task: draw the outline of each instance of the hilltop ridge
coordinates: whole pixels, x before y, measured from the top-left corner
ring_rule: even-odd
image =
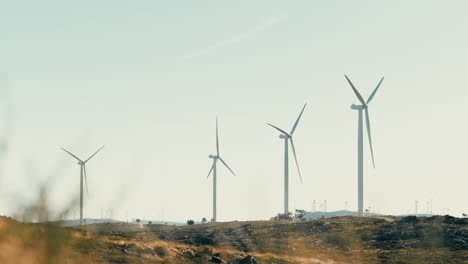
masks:
[[[179,226],[117,223],[99,224],[71,227],[63,227],[47,224],[25,224],[4,218],[0,218],[0,263],[53,263],[51,262],[32,262],[27,256],[40,256],[45,260],[51,258],[69,263],[213,263],[402,263],[464,263],[468,257],[468,220],[449,216],[419,217],[360,217],[347,216],[325,219],[321,219],[298,222],[292,221],[240,221]],[[56,250],[51,252],[46,249],[53,245]]]

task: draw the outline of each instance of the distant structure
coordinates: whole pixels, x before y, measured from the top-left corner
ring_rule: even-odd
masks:
[[[207,177],[209,177],[213,171],[213,217],[210,221],[215,222],[217,221],[217,199],[216,201],[217,195],[217,161],[219,160],[235,177],[236,175],[223,159],[221,158],[220,153],[218,131],[218,118],[216,118],[216,155],[209,155],[209,158],[213,159],[213,164],[211,167]]]
[[[83,179],[85,180],[86,188],[89,197],[89,193],[87,181],[86,167],[86,163],[91,159],[99,152],[105,147],[103,146],[93,154],[87,159],[84,161],[79,158],[78,157],[67,150],[63,148],[61,149],[66,152],[76,159],[78,160],[78,165],[80,165],[80,225],[84,224],[83,223]]]
[[[433,212],[432,201],[433,201],[431,197],[430,204],[430,213],[432,216]]]
[[[316,211],[316,200],[313,200],[312,205],[312,209],[311,207],[313,213],[314,212]]]
[[[319,210],[321,214],[321,218],[324,218],[325,212],[325,206],[324,202],[321,202],[320,207],[319,205]]]
[[[355,94],[360,101],[361,105],[357,105],[353,104],[350,108],[354,110],[358,110],[358,216],[363,216],[363,111],[364,109],[366,120],[366,126],[372,160],[373,166],[375,169],[375,164],[373,150],[371,134],[370,125],[370,120],[369,116],[368,105],[371,101],[375,95],[381,84],[384,79],[383,76],[377,86],[366,101],[362,97],[348,77],[345,74],[345,77],[350,85]]]
[[[417,215],[418,213],[418,200],[416,200],[414,201],[415,205],[414,214]]]
[[[266,123],[270,126],[281,132],[279,137],[284,140],[285,147],[284,154],[284,214],[289,214],[289,158],[288,154],[289,154],[288,148],[290,142],[292,150],[299,176],[302,183],[302,178],[299,167],[296,153],[295,148],[292,137],[296,129],[302,115],[307,104],[304,105],[297,119],[292,128],[290,134],[281,129],[269,123]]]

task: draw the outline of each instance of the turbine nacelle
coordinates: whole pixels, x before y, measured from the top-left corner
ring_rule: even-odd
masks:
[[[279,138],[284,139],[286,139],[290,137],[284,134],[280,134],[279,137]]]
[[[351,107],[351,109],[356,110],[363,110],[367,108],[368,107],[364,105],[360,105],[352,104]]]
[[[215,159],[219,157],[214,155],[209,155],[209,158]]]

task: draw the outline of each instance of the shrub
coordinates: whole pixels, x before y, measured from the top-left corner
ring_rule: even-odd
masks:
[[[153,250],[154,253],[160,257],[163,257],[167,255],[168,254],[168,250],[165,247],[161,246],[155,246]]]
[[[271,218],[271,220],[278,221],[291,221],[293,219],[292,214],[293,213],[290,212],[282,214],[280,213],[276,216]]]

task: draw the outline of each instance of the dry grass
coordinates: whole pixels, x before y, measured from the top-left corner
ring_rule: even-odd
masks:
[[[65,229],[61,227],[42,224],[23,224],[7,218],[0,218],[0,263],[31,264],[40,264],[45,263],[49,264],[62,263],[92,263],[92,255],[86,255],[84,251],[80,250],[80,242],[83,243],[86,239],[82,232]]]
[[[209,263],[212,256],[220,257],[228,263],[233,263],[245,255],[252,255],[261,263],[318,263],[461,263],[468,258],[467,249],[463,247],[468,235],[468,226],[465,220],[437,217],[439,218],[413,220],[393,218],[382,219],[373,218],[341,217],[334,219],[326,219],[303,222],[274,222],[266,221],[215,223],[180,227],[157,225],[107,224],[90,225],[74,228],[66,228],[42,224],[22,224],[9,219],[1,219],[0,224],[0,263],[156,263]]]

